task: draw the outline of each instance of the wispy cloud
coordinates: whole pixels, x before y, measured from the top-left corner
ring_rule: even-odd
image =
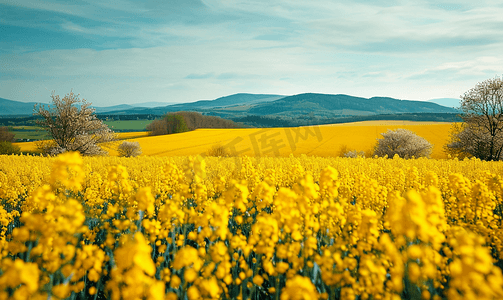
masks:
[[[500,33],[503,23],[503,2],[492,0],[472,2],[467,0],[371,1],[363,1],[212,0],[134,1],[118,0],[111,2],[92,0],[66,2],[25,0],[4,0],[0,6],[0,23],[6,30],[0,42],[0,97],[31,101],[30,95],[46,93],[42,86],[60,90],[79,87],[95,99],[106,99],[114,103],[133,102],[145,96],[152,101],[190,101],[213,98],[237,92],[291,94],[303,92],[343,93],[368,97],[379,95],[408,99],[422,99],[457,96],[476,82],[501,73],[503,62],[499,59],[503,45],[503,37]]]
[[[478,57],[472,60],[449,62],[430,68],[425,69],[409,76],[410,79],[449,80],[463,78],[469,78],[478,77],[482,79],[501,75],[503,68],[503,59],[496,57]]]

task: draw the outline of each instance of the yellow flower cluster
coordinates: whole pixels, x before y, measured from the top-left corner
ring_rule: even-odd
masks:
[[[102,157],[81,158],[77,153],[66,153],[54,158],[15,156],[0,156],[0,299],[229,299],[503,299],[503,233],[502,229],[503,203],[503,163],[474,160],[414,160],[370,158],[264,157],[251,158],[153,157],[130,158]]]

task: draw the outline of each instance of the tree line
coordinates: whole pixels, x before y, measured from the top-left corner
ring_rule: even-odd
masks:
[[[345,117],[329,118],[313,116],[301,116],[288,118],[277,116],[264,116],[252,115],[241,117],[230,118],[236,122],[253,127],[289,127],[308,126],[328,124],[333,124],[357,122],[377,120],[389,120],[412,121],[435,122],[462,122],[463,120],[459,114],[449,113],[403,113],[399,114],[385,114],[362,116],[349,116]]]
[[[201,113],[195,112],[182,111],[180,112],[167,113],[163,118],[155,120],[148,125],[146,129],[150,132],[150,135],[161,135],[186,132],[201,128],[236,128],[240,127],[238,124],[230,120],[223,119],[219,117],[202,115]]]

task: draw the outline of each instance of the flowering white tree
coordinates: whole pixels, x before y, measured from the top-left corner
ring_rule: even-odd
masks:
[[[461,117],[465,123],[460,126],[454,127],[454,132],[451,137],[451,141],[447,146],[447,150],[452,153],[457,154],[474,156],[483,160],[501,160],[503,157],[503,79],[495,78],[481,82],[461,96],[461,108],[463,112]]]
[[[377,144],[374,151],[374,155],[381,157],[388,156],[386,157],[392,158],[395,154],[402,158],[411,158],[428,157],[431,153],[433,145],[423,138],[417,135],[412,131],[400,128],[393,131],[389,129],[386,133],[382,133],[383,138],[378,140]]]
[[[51,96],[52,98],[52,103],[47,109],[42,105],[35,105],[34,110],[34,114],[42,117],[37,123],[45,129],[46,129],[52,138],[52,142],[47,144],[51,146],[44,149],[45,153],[50,154],[56,154],[67,151],[77,151],[84,155],[102,155],[108,153],[97,144],[116,140],[115,134],[108,126],[98,119],[94,113],[94,109],[90,108],[91,103],[87,103],[85,99],[81,99],[77,95],[71,92],[62,98],[53,92]]]

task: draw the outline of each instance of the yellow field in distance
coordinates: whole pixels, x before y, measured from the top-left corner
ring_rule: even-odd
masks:
[[[398,121],[366,121],[361,122],[327,125],[286,128],[219,129],[199,129],[189,132],[177,134],[158,136],[147,136],[147,132],[138,132],[120,133],[119,138],[139,142],[142,149],[143,155],[156,156],[178,156],[206,154],[209,149],[216,146],[223,146],[228,152],[241,156],[279,156],[283,157],[291,155],[298,156],[302,154],[313,156],[329,157],[341,155],[341,149],[362,151],[371,153],[377,139],[381,137],[381,133],[400,128],[411,130],[434,145],[431,158],[446,158],[443,148],[448,139],[451,123]],[[21,147],[21,151],[36,151],[36,142],[14,143]],[[112,156],[118,153],[113,149],[115,144],[105,147]]]
[[[146,131],[142,131],[144,132],[122,132],[117,134],[119,134],[119,138],[120,140],[137,138],[142,137],[147,137],[149,133]]]
[[[191,132],[169,135],[139,138],[134,140],[139,142],[144,155],[170,156],[193,155],[203,154],[215,146],[222,146],[230,152],[242,156],[287,156],[291,154],[298,156],[302,154],[325,157],[336,156],[340,154],[340,149],[344,147],[348,150],[353,150],[371,152],[378,138],[389,129],[393,130],[400,128],[411,130],[434,145],[432,158],[447,158],[442,148],[448,139],[451,123],[421,122],[419,123],[398,121],[378,121],[379,125],[374,121],[369,122],[358,122],[358,124],[345,124],[286,128],[220,129],[199,129]]]
[[[119,140],[126,140],[138,138],[142,137],[146,137],[148,136],[148,132],[144,131],[146,132],[124,132],[118,133],[118,136]],[[34,141],[32,142],[24,142],[14,143],[14,145],[16,145],[20,147],[22,152],[33,151],[37,151],[37,145],[40,141]],[[114,155],[113,151],[108,151],[113,155]]]

